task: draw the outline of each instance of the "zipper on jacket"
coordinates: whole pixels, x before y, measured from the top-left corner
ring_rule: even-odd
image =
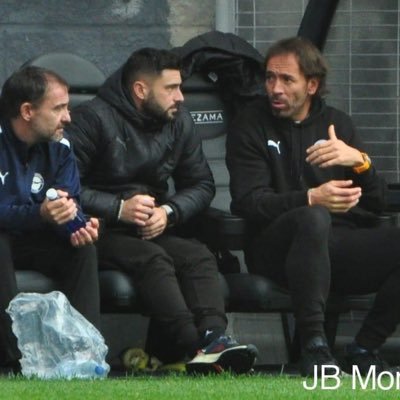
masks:
[[[292,123],[290,130],[291,154],[292,154],[290,166],[291,170],[292,184],[296,190],[304,187],[303,178],[304,165],[303,154],[303,131],[301,123]]]

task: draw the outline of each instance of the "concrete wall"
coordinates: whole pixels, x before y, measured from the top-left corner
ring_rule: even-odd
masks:
[[[181,45],[190,38],[204,32],[214,29],[214,0],[204,0],[200,2],[193,0],[39,0],[32,1],[23,0],[1,0],[0,5],[0,85],[16,69],[24,62],[38,55],[52,51],[62,51],[73,52],[93,62],[108,75],[123,63],[133,50],[144,46],[163,47],[167,48]]]

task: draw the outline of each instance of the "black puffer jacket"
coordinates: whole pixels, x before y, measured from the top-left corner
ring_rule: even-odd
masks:
[[[106,80],[94,99],[80,105],[72,111],[72,123],[68,129],[78,161],[83,189],[82,194],[82,204],[86,212],[104,219],[109,222],[116,222],[121,199],[127,199],[136,194],[148,194],[154,196],[158,204],[168,204],[175,210],[177,222],[183,222],[209,205],[215,193],[214,181],[201,147],[200,139],[196,136],[192,119],[188,111],[183,107],[175,121],[162,124],[144,115],[137,110],[129,93],[126,93],[121,84],[121,68]],[[168,180],[172,176],[176,191],[169,196]]]

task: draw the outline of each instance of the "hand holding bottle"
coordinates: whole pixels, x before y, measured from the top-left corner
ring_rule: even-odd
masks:
[[[80,247],[89,244],[91,244],[98,239],[99,222],[97,218],[91,218],[88,222],[79,206],[74,200],[68,197],[68,193],[61,190],[56,190],[52,188],[46,192],[46,200],[42,203],[41,210],[41,215],[50,222],[65,226],[70,235],[70,240],[73,247]]]
[[[40,213],[43,218],[48,222],[53,223],[59,225],[65,224],[69,220],[73,219],[77,211],[77,206],[74,200],[68,197],[68,193],[61,190],[56,190],[57,197],[53,200],[46,198],[41,205],[40,209]]]
[[[47,190],[46,195],[46,200],[42,203],[41,210],[41,214],[47,221],[61,225],[65,224],[68,231],[72,234],[81,228],[86,226],[86,219],[74,199],[68,197],[68,193],[61,190],[57,190],[52,188]]]

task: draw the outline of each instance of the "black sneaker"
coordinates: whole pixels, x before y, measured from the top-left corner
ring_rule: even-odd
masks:
[[[375,366],[375,370],[377,374],[384,372],[389,372],[395,374],[400,371],[400,366],[395,366],[391,367],[386,361],[381,358],[377,350],[371,351],[360,347],[353,343],[345,347],[345,356],[346,364],[344,369],[348,373],[352,374],[353,366],[357,366],[359,372],[361,376],[367,376],[372,366]]]
[[[335,374],[339,371],[340,375],[341,372],[337,362],[331,353],[328,345],[325,339],[317,335],[309,340],[304,349],[302,349],[299,367],[301,375],[305,377],[311,377],[315,375],[321,376],[321,366],[332,366],[332,368],[325,368],[325,374]]]
[[[187,372],[191,374],[196,374],[221,373],[225,371],[229,371],[238,374],[246,373],[250,372],[258,354],[257,348],[253,345],[241,345],[230,337],[223,335],[213,341],[206,347],[198,351],[197,355],[190,361],[186,365]]]
[[[13,361],[11,361],[5,362],[0,365],[0,375],[17,375],[21,374],[21,365],[19,361],[17,360]]]

